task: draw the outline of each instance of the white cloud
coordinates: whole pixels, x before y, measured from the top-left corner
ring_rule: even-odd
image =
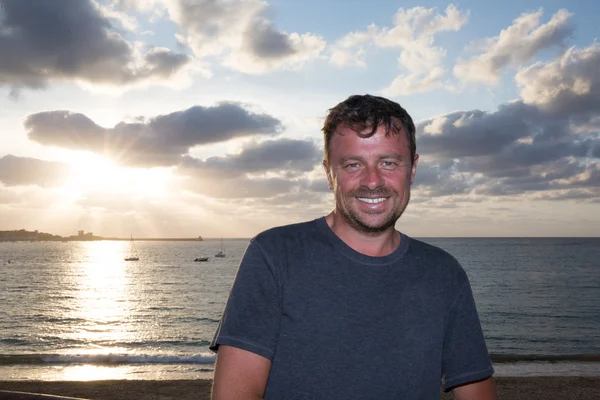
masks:
[[[447,71],[439,67],[435,67],[424,73],[417,72],[396,77],[388,87],[382,90],[382,94],[386,96],[408,95],[414,93],[431,90],[442,86],[442,81]]]
[[[471,48],[484,48],[488,50],[467,60],[459,60],[454,68],[454,75],[464,82],[477,82],[489,85],[495,85],[499,83],[501,71],[508,66],[517,67],[529,61],[542,50],[554,47],[565,47],[565,41],[572,35],[572,28],[570,24],[571,15],[568,11],[561,9],[553,15],[550,21],[545,24],[540,25],[540,20],[543,12],[541,9],[533,13],[525,13],[515,20],[512,25],[501,31],[499,36],[485,39],[478,44],[472,44]]]
[[[447,117],[445,116],[439,116],[441,117],[434,118],[430,120],[430,123],[424,126],[423,131],[424,134],[435,135],[441,134],[443,132],[443,128],[447,121]]]
[[[390,29],[386,28],[382,28],[375,39],[378,46],[385,47],[405,47],[413,40],[421,38],[429,38],[438,33],[444,31],[457,31],[461,29],[468,20],[469,12],[462,13],[452,4],[445,9],[445,15],[438,13],[436,8],[427,9],[423,7],[416,7],[406,10],[401,8],[394,16],[394,27]]]
[[[548,63],[537,63],[518,72],[515,78],[517,84],[520,88],[521,97],[525,103],[536,105],[543,109],[558,113],[571,113],[575,112],[579,114],[593,112],[600,108],[600,44],[596,43],[588,47],[580,50],[573,48],[569,49],[559,60]]]
[[[343,67],[348,66],[353,64],[358,67],[363,68],[367,67],[366,61],[364,59],[365,52],[363,48],[359,48],[355,51],[351,51],[339,49],[333,51],[330,57],[331,62],[338,67]]]
[[[214,56],[219,58],[225,66],[242,72],[255,74],[268,72],[280,68],[297,68],[318,57],[325,47],[325,42],[321,37],[311,33],[290,33],[279,31],[267,16],[268,6],[265,2],[256,0],[215,1],[213,0],[163,0],[170,17],[183,30],[183,36],[179,40],[189,46],[199,58]]]
[[[138,29],[138,24],[136,18],[130,15],[125,12],[115,9],[115,5],[111,4],[104,6],[97,4],[98,9],[99,9],[101,14],[106,18],[118,21],[123,28],[129,31],[134,31]]]
[[[339,66],[349,65],[353,64],[362,67],[366,66],[364,47],[371,45],[382,48],[400,48],[401,52],[398,59],[399,65],[403,73],[394,79],[388,87],[382,90],[383,95],[393,96],[428,91],[441,86],[446,73],[442,65],[442,61],[446,54],[445,49],[434,45],[434,34],[445,31],[458,31],[468,20],[469,12],[462,13],[453,5],[449,5],[446,9],[444,14],[438,12],[436,8],[415,7],[410,9],[400,9],[394,16],[392,28],[384,27],[379,27],[373,24],[367,27],[366,31],[353,32],[338,40],[331,50],[330,55],[330,61]]]

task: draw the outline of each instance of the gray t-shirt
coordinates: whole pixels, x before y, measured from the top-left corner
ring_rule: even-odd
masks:
[[[323,217],[313,221],[270,229],[252,239],[240,265],[225,310],[211,346],[214,351],[222,344],[244,349],[270,359],[272,364],[265,394],[265,399],[439,399],[440,382],[446,391],[454,386],[490,377],[494,372],[489,358],[468,279],[463,269],[451,255],[438,248],[402,235],[400,245],[392,254],[382,257],[365,256],[349,247],[331,231]]]

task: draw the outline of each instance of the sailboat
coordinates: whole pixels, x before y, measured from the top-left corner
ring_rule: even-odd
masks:
[[[123,260],[128,261],[139,261],[139,256],[137,250],[137,249],[133,240],[132,235],[131,236],[130,247],[130,251],[128,256]]]
[[[223,238],[221,236],[221,248],[219,252],[215,254],[215,258],[216,257],[222,258],[226,256],[224,252],[223,242]]]

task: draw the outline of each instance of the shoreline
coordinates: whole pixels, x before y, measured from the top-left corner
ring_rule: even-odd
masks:
[[[117,400],[126,399],[147,400],[153,399],[210,400],[210,393],[212,380],[205,379],[195,380],[113,380],[91,381],[10,381],[0,380],[0,390],[25,392],[58,396],[77,397],[85,399],[104,400]],[[501,377],[495,378],[500,400],[548,400],[595,400],[600,399],[600,376],[594,377],[561,376],[551,377]],[[452,400],[452,394],[440,393],[440,400]],[[11,397],[4,397],[0,393],[0,399],[7,399]]]

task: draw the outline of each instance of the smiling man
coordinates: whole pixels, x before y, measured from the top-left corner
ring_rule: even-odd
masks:
[[[213,387],[213,399],[439,399],[440,384],[446,390],[453,390],[457,400],[497,399],[492,368],[480,325],[469,281],[463,269],[453,257],[440,249],[411,238],[395,229],[396,223],[407,206],[418,163],[414,123],[409,115],[399,104],[380,97],[365,95],[350,97],[330,110],[324,125],[325,159],[323,163],[330,189],[334,191],[336,206],[330,214],[313,221],[271,229],[253,238],[240,265],[222,318],[211,347],[218,352]]]

